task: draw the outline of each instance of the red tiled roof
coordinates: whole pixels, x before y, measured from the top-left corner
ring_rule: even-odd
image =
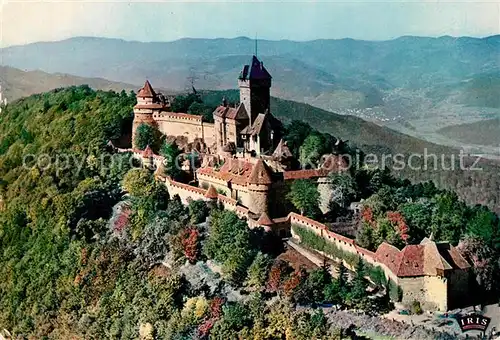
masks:
[[[213,114],[216,116],[228,119],[239,120],[248,120],[248,115],[244,105],[240,103],[237,108],[225,106],[218,106],[215,110]]]
[[[392,272],[396,274],[399,270],[401,259],[401,254],[399,250],[395,247],[385,242],[380,244],[375,253],[375,257],[377,261],[387,266]]]
[[[282,139],[281,139],[272,156],[277,159],[282,160],[280,159],[285,159],[293,157],[293,155],[290,150],[287,144],[287,142]]]
[[[455,248],[450,245],[437,244],[430,240],[424,239],[421,244],[415,245],[407,245],[400,251],[395,247],[384,242],[378,248],[375,254],[377,261],[387,266],[393,273],[399,277],[404,277],[421,276],[425,275],[434,276],[439,274],[437,270],[445,271],[455,268],[466,269],[470,267],[466,260],[461,256]]]
[[[258,159],[248,179],[248,183],[251,184],[268,185],[272,183],[271,174],[270,176],[270,171],[262,160],[263,159]]]
[[[211,199],[216,199],[218,198],[218,194],[215,188],[211,185],[210,185],[205,194],[205,197]]]
[[[425,245],[406,245],[401,252],[401,256],[400,265],[396,274],[399,277],[420,276],[428,274],[425,270]]]
[[[198,174],[201,174],[214,177],[224,181],[230,182],[241,185],[246,185],[253,168],[253,164],[249,162],[243,160],[228,158],[218,171],[213,168],[209,167],[201,168],[197,170]]]
[[[284,179],[287,180],[308,179],[314,178],[323,177],[327,175],[327,172],[322,169],[308,169],[304,170],[284,171]]]
[[[270,226],[274,224],[273,220],[271,220],[267,213],[263,212],[257,221],[257,224],[265,226]]]
[[[145,97],[152,98],[156,96],[156,94],[149,81],[147,79],[144,86],[144,87],[139,90],[137,96],[140,97]]]

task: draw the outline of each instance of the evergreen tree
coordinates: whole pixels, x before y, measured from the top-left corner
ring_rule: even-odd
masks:
[[[134,146],[140,150],[144,150],[148,145],[153,148],[156,146],[158,139],[158,134],[155,128],[147,124],[142,123],[138,126],[135,133]]]

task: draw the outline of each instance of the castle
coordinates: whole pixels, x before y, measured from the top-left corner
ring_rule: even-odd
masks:
[[[469,265],[456,249],[447,243],[436,243],[425,238],[420,245],[408,245],[401,250],[383,242],[375,252],[359,247],[355,241],[332,231],[325,225],[304,216],[291,212],[292,208],[285,198],[292,182],[301,178],[315,181],[320,195],[319,209],[326,214],[333,193],[328,175],[334,171],[345,171],[348,165],[342,157],[334,154],[324,155],[318,169],[294,169],[292,154],[280,135],[280,122],[271,114],[270,101],[271,76],[262,63],[254,55],[250,65],[244,66],[238,78],[240,94],[240,103],[232,108],[225,99],[213,112],[214,123],[206,123],[201,116],[171,112],[168,98],[156,92],[148,81],[137,93],[137,104],[134,108],[133,135],[142,123],[157,127],[162,134],[202,146],[202,166],[194,172],[194,185],[178,182],[160,172],[164,158],[154,154],[149,145],[145,150],[131,149],[117,149],[122,152],[133,152],[144,164],[156,168],[156,178],[165,183],[170,196],[178,195],[184,203],[198,199],[220,204],[226,209],[233,211],[240,217],[246,219],[250,228],[260,227],[284,237],[290,237],[300,243],[300,236],[294,232],[294,227],[301,227],[319,236],[336,247],[382,269],[386,277],[401,287],[403,292],[403,302],[420,301],[424,307],[445,311],[457,305],[468,291]]]
[[[238,84],[240,92],[240,103],[233,107],[229,106],[225,98],[213,113],[214,123],[206,123],[201,116],[182,113],[170,112],[170,104],[164,96],[156,93],[148,80],[137,94],[137,104],[134,108],[133,137],[141,124],[148,124],[156,127],[164,136],[173,136],[186,142],[202,144],[204,150],[202,167],[196,171],[195,176],[199,186],[206,189],[212,186],[227,197],[236,201],[243,207],[247,208],[252,216],[258,218],[263,214],[273,216],[282,216],[291,210],[284,199],[289,183],[298,179],[308,179],[316,181],[321,195],[321,210],[326,213],[331,196],[330,183],[328,177],[329,172],[348,167],[343,159],[334,155],[326,155],[322,167],[318,169],[300,170],[291,168],[292,154],[281,137],[281,122],[270,113],[270,92],[272,77],[259,59],[254,55],[250,64],[244,66],[238,77]]]

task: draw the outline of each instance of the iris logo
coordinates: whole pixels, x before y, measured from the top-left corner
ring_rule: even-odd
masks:
[[[471,330],[485,331],[487,328],[490,322],[490,318],[481,315],[475,314],[470,314],[470,315],[458,317],[457,320],[462,331],[463,332],[465,332]]]

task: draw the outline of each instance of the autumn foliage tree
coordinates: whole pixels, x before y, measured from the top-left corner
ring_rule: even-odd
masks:
[[[285,262],[281,260],[277,260],[272,266],[270,271],[269,274],[267,284],[267,290],[274,293],[278,292],[281,288],[281,284],[286,270],[286,264]]]
[[[187,258],[190,263],[195,264],[198,259],[200,255],[200,234],[198,230],[194,228],[190,227],[191,228],[184,229],[181,233],[182,244],[185,257]]]

